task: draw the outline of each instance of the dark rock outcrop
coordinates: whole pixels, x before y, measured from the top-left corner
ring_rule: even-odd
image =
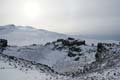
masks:
[[[85,43],[86,45],[85,40],[77,40],[73,38],[69,37],[66,39],[57,39],[57,41],[49,42],[44,45],[46,46],[52,44],[54,44],[56,47],[60,45],[63,45],[63,47],[66,46],[68,47],[77,46],[85,45]]]
[[[111,45],[111,43],[98,43],[97,47],[97,51],[95,56],[96,60],[96,61],[93,62],[84,66],[83,72],[87,73],[88,72],[96,72],[97,70],[97,72],[102,70],[116,67],[120,66],[120,48],[119,50],[120,46],[118,46],[118,45],[114,43],[114,45]]]
[[[74,38],[68,37],[68,40],[76,40]]]
[[[105,47],[103,43],[98,43],[97,47],[97,51],[95,55],[96,61],[101,61],[108,55],[107,52],[108,51]]]
[[[81,51],[80,46],[82,45],[86,45],[85,40],[78,40],[74,38],[69,37],[66,39],[58,39],[55,41],[46,43],[45,46],[53,45],[53,48],[51,49],[56,50],[66,50],[68,52],[68,56],[71,57],[80,56],[82,55],[79,55]],[[78,60],[79,60],[79,59],[78,58]]]
[[[1,48],[7,47],[8,43],[7,45],[7,40],[3,39],[0,39],[0,48]]]
[[[75,57],[77,55],[75,54],[70,51],[68,53],[69,58],[70,57]]]

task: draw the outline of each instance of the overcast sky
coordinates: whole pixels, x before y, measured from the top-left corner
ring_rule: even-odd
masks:
[[[88,35],[94,34],[103,35],[120,35],[120,0],[0,0],[0,25],[12,24],[21,25],[27,25],[32,26],[37,28],[46,29],[52,31],[64,33],[79,34],[83,35],[90,34]],[[27,4],[30,3],[30,5]]]

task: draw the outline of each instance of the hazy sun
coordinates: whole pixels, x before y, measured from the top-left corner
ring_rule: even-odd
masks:
[[[39,15],[40,11],[40,7],[38,3],[33,1],[31,2],[26,2],[23,7],[24,8],[24,12],[25,16],[29,17],[30,18],[35,18]]]

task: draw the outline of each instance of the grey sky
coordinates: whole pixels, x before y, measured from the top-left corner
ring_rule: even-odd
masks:
[[[66,33],[86,35],[87,34],[93,34],[104,35],[102,34],[109,35],[120,35],[120,0],[0,0],[0,25],[12,24],[21,25],[30,25],[34,27],[45,29],[52,31]],[[25,8],[23,7],[28,1],[33,1],[39,4],[39,15],[36,16],[38,17],[30,18],[24,14],[23,9]],[[31,11],[32,13],[32,8]]]

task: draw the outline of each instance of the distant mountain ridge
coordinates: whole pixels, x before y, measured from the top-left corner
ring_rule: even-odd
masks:
[[[61,38],[63,39],[67,39],[65,38],[71,37],[79,39],[86,40],[86,43],[89,44],[93,43],[97,44],[99,42],[107,42],[107,43],[111,42],[118,43],[118,41],[110,40],[99,40],[83,37],[85,36],[79,35],[71,35],[65,34],[54,32],[49,31],[42,29],[36,29],[30,26],[17,26],[13,24],[8,24],[10,25],[0,26],[0,38],[7,39],[9,43],[9,45],[25,46],[27,45],[38,44],[47,44],[45,43],[50,42]]]
[[[29,26],[16,26],[12,24],[10,25],[0,26],[0,38],[3,38],[8,40],[10,45],[25,46],[25,45],[38,44],[45,44],[47,42],[55,40],[58,38],[66,38],[67,36],[67,35],[54,32],[51,32],[46,30],[40,29],[36,29]]]
[[[6,71],[7,69],[9,73],[6,75],[12,74],[10,71],[13,71],[13,72],[16,76],[16,72],[23,71],[24,71],[28,74],[24,74],[24,75],[31,74],[29,77],[32,75],[32,78],[29,79],[35,80],[33,79],[40,80],[44,80],[42,79],[49,80],[119,80],[120,78],[120,74],[119,76],[120,70],[120,66],[119,62],[120,58],[120,43],[113,43],[116,41],[106,41],[106,43],[103,41],[98,42],[97,40],[90,39],[81,40],[81,36],[70,35],[66,35],[39,29],[35,29],[31,27],[17,26],[11,25],[4,26],[2,26],[0,30],[0,38],[5,38],[0,40],[0,73],[0,74],[4,75],[1,71]],[[36,79],[33,75],[37,76],[33,72],[39,72],[37,77],[41,79]],[[93,40],[93,41],[92,45],[85,42],[90,42]],[[43,74],[41,75],[40,76],[41,72],[45,74],[43,79],[40,78],[43,77]],[[46,78],[49,74],[50,78]],[[20,75],[24,73],[24,72],[21,72]],[[34,71],[31,73],[28,71]],[[17,45],[18,46],[13,46],[13,45]],[[18,70],[14,71],[14,69]],[[94,44],[97,43],[97,45]],[[53,40],[56,39],[55,41]]]

